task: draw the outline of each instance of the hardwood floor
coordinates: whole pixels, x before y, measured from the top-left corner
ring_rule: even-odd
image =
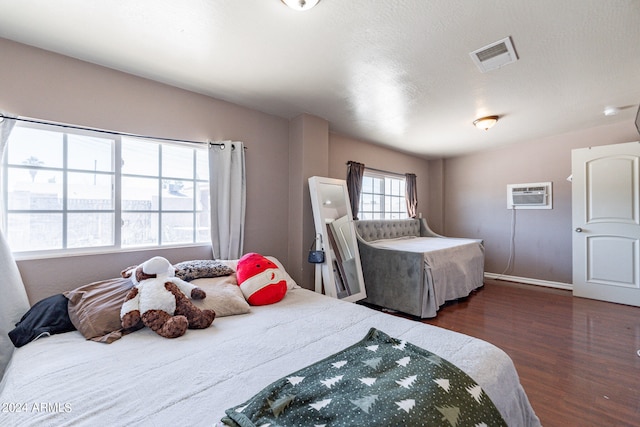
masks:
[[[464,299],[441,308],[436,318],[423,320],[427,323],[473,336],[492,343],[505,351],[513,360],[524,388],[536,413],[545,427],[563,426],[640,426],[640,358],[637,353],[640,348],[640,308],[573,297],[570,291],[567,291],[486,279],[484,287]]]

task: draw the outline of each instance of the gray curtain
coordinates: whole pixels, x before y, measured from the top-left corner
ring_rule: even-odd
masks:
[[[0,378],[2,377],[12,355],[14,347],[7,335],[30,307],[26,291],[14,258],[2,231],[0,231],[0,271],[2,271],[2,279],[0,283],[0,323]],[[15,124],[15,120],[5,117],[0,123],[0,166],[9,136]],[[6,201],[0,199],[0,212],[5,212],[3,207]]]
[[[416,175],[408,172],[405,176],[405,194],[407,209],[408,214],[410,218],[416,218],[417,214],[417,207],[418,203],[417,192]]]
[[[362,184],[365,167],[365,165],[354,161],[349,161],[347,164],[347,176],[346,180],[347,186],[353,218],[354,220],[358,220],[360,194],[362,190]]]
[[[246,202],[245,150],[242,142],[225,141],[217,145],[210,145],[209,154],[211,233],[213,255],[214,259],[237,259],[241,257],[243,250]]]

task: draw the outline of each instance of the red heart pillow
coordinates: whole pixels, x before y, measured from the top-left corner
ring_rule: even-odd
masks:
[[[276,303],[283,299],[287,291],[287,286],[284,274],[275,263],[263,256],[257,253],[247,253],[238,261],[237,268],[237,281],[247,301],[252,305],[266,305]]]

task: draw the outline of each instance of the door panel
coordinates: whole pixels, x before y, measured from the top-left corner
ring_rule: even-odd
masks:
[[[619,157],[611,157],[599,158],[588,162],[586,174],[587,180],[587,191],[586,191],[588,210],[586,223],[601,222],[622,222],[638,224],[637,198],[637,185],[634,179],[638,174],[638,157],[621,156]]]
[[[587,250],[588,262],[587,281],[591,283],[614,286],[620,286],[634,288],[639,288],[637,269],[638,259],[638,240],[614,236],[595,236],[591,237],[587,236]]]
[[[636,142],[572,150],[573,189],[572,193],[573,227],[573,295],[632,305],[640,306],[640,143]]]

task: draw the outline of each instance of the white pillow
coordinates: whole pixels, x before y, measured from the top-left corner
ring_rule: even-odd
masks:
[[[193,304],[200,309],[211,309],[216,313],[216,317],[222,317],[240,314],[244,314],[250,312],[250,307],[237,283],[236,275],[235,273],[228,276],[217,277],[213,278],[201,278],[192,280],[190,283],[203,289],[207,294],[206,298],[200,300],[192,299]]]

